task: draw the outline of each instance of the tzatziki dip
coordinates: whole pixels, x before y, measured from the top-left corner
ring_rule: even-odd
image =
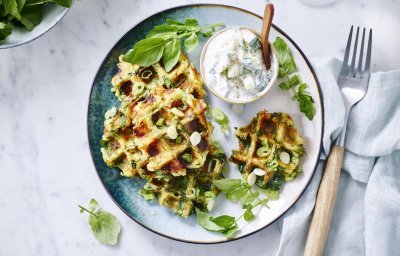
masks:
[[[201,58],[202,74],[206,84],[211,91],[217,96],[226,100],[232,103],[244,103],[252,101],[258,98],[264,94],[271,81],[276,80],[276,63],[271,50],[271,68],[267,70],[263,60],[261,41],[259,35],[250,29],[241,27],[232,27],[223,30],[213,36],[206,45]]]

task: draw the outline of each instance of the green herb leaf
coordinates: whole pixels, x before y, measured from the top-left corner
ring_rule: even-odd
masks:
[[[241,186],[242,182],[242,180],[240,179],[230,179],[226,178],[228,179],[213,180],[213,184],[219,189],[223,191],[224,193],[228,193],[236,189]]]
[[[163,61],[166,72],[170,72],[172,69],[178,62],[181,52],[181,44],[179,40],[178,39],[174,39],[170,41],[168,41],[165,45],[165,47],[163,55]]]
[[[16,18],[18,19],[22,19],[21,18],[18,8],[18,4],[16,0],[7,0],[3,1],[3,6],[6,14],[10,14]]]
[[[190,53],[191,52],[198,46],[199,42],[199,40],[196,34],[194,33],[192,33],[189,37],[184,40],[184,45],[186,52]]]
[[[0,22],[0,41],[4,40],[4,39],[12,33],[12,25],[8,23],[6,23]]]
[[[223,232],[225,229],[217,225],[213,222],[210,219],[211,216],[208,213],[200,211],[198,208],[195,208],[196,216],[197,221],[199,225],[208,230],[212,231]]]
[[[95,213],[99,210],[99,206],[98,202],[94,199],[91,199],[89,202],[89,210],[93,212],[94,213]]]
[[[231,200],[232,201],[237,201],[244,197],[248,193],[250,189],[248,187],[244,186],[241,186],[236,189],[235,189],[226,195],[227,199]]]
[[[297,73],[289,78],[289,74],[290,74],[296,70],[296,65],[293,57],[287,44],[278,36],[273,44],[273,45],[277,53],[279,65],[278,77],[287,79],[278,86],[282,89],[286,91],[290,89],[295,93],[291,99],[299,101],[299,107],[300,111],[304,113],[309,120],[313,119],[315,115],[315,108],[313,99],[306,91],[307,86],[304,82],[303,84],[300,77]]]
[[[235,223],[235,217],[234,217],[227,215],[222,215],[218,217],[212,217],[212,216],[209,218],[210,220],[211,221],[217,225],[224,228],[228,228],[229,227]]]
[[[176,25],[183,25],[185,24],[181,22],[170,18],[167,18],[166,20],[167,24]]]
[[[149,201],[152,200],[156,198],[155,194],[144,189],[142,189],[140,190],[140,194],[145,200]]]
[[[99,206],[96,200],[91,199],[89,203],[89,209],[79,205],[80,211],[82,213],[85,211],[90,214],[89,219],[89,224],[96,239],[102,243],[111,245],[115,245],[117,243],[121,229],[121,226],[117,218],[112,214],[108,212],[99,210]]]
[[[245,221],[249,221],[255,218],[255,216],[252,211],[252,208],[250,207],[248,208],[247,208],[244,214],[244,217]]]
[[[35,5],[31,6],[25,6],[21,12],[21,17],[20,22],[30,31],[32,31],[34,27],[38,25],[42,21],[43,13],[43,5]]]
[[[148,38],[142,40],[135,44],[134,48],[128,51],[128,52],[123,58],[124,61],[142,66],[149,66],[153,64],[158,62],[161,58],[163,54],[164,48],[165,40],[160,38]]]
[[[73,0],[50,0],[53,2],[61,6],[68,8],[72,6]]]
[[[157,25],[159,26],[155,26],[146,37],[147,38],[158,38],[165,39],[176,38],[178,30],[179,29],[175,26],[167,25]]]
[[[222,232],[226,238],[230,238],[237,232],[238,228],[239,228],[237,224],[235,224],[224,231]]]
[[[108,212],[103,211],[96,215],[98,216],[90,215],[89,219],[89,223],[94,234],[98,241],[105,244],[114,245],[117,243],[121,228],[120,224],[118,220],[115,216]]]
[[[193,18],[188,18],[186,19],[184,24],[187,26],[197,26],[199,25],[197,20]]]

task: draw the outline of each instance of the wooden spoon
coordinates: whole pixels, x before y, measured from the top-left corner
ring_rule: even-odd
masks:
[[[270,47],[268,39],[274,13],[274,8],[273,4],[266,4],[264,12],[263,21],[261,35],[262,49],[264,62],[266,66],[267,70],[270,69],[271,65],[270,52]]]

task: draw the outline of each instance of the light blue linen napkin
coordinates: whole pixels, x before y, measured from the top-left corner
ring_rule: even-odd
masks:
[[[400,255],[400,70],[395,71],[372,73],[368,91],[364,99],[354,107],[349,116],[345,147],[345,153],[337,199],[325,248],[324,255]],[[280,220],[282,232],[278,255],[302,255],[318,188],[325,162],[323,155],[315,174],[306,191],[294,206]],[[338,89],[337,79],[341,64],[338,59],[315,59],[312,63],[320,82],[323,93],[325,121],[325,131],[323,141],[324,152],[328,154],[332,142],[337,136],[343,124],[344,116],[344,105]]]

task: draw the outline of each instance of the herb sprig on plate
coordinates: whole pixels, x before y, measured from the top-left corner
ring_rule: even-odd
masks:
[[[196,208],[196,216],[198,224],[207,230],[221,233],[225,235],[225,237],[230,238],[235,235],[239,228],[238,221],[243,218],[246,221],[254,220],[255,216],[252,210],[260,205],[263,206],[268,207],[267,203],[270,199],[269,197],[265,198],[260,198],[260,191],[254,191],[248,183],[241,179],[233,179],[225,178],[227,179],[215,180],[213,181],[214,185],[223,192],[228,200],[241,203],[243,211],[242,215],[236,218],[228,215],[223,215],[216,217],[211,216],[211,215]]]
[[[41,21],[43,17],[44,6],[49,3],[53,3],[67,8],[71,7],[73,0],[0,0],[0,41],[4,40],[7,37],[12,34],[13,25],[18,26],[22,26],[30,31],[34,29]]]
[[[127,52],[123,59],[124,61],[142,66],[149,66],[158,62],[162,59],[166,71],[169,72],[177,63],[181,53],[182,43],[186,52],[191,52],[199,45],[199,36],[209,37],[215,32],[217,28],[225,24],[221,23],[200,27],[198,21],[193,18],[188,18],[183,22],[182,22],[168,18],[165,24],[155,26],[144,39],[136,43],[133,48]]]
[[[315,114],[315,110],[314,101],[311,95],[307,91],[307,84],[302,82],[301,77],[297,74],[293,74],[297,67],[293,57],[287,44],[278,36],[273,44],[278,56],[279,68],[278,77],[283,79],[279,86],[282,90],[287,91],[291,89],[293,93],[292,99],[299,102],[300,111],[304,113],[309,120],[313,120]]]

